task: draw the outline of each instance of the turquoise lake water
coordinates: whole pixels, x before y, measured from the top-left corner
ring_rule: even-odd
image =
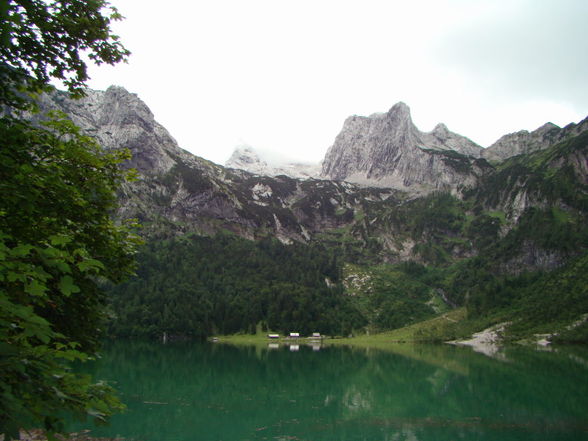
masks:
[[[101,360],[83,368],[114,384],[129,409],[125,414],[114,417],[109,427],[91,428],[95,436],[116,436],[145,441],[239,441],[250,440],[361,441],[528,440],[588,440],[588,348],[562,348],[548,352],[525,348],[507,348],[490,357],[465,348],[442,345],[395,346],[388,351],[332,347],[239,347],[219,344],[187,343],[166,344],[122,341],[106,345]],[[86,426],[74,425],[71,430],[79,430]]]

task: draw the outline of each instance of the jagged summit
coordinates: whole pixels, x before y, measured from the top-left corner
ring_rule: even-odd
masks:
[[[341,131],[328,151],[323,163],[322,176],[329,179],[344,180],[361,184],[395,188],[410,191],[425,192],[458,184],[469,179],[460,177],[452,170],[448,172],[441,161],[428,150],[453,150],[459,153],[476,157],[480,156],[482,148],[467,138],[449,131],[444,124],[438,124],[432,132],[421,132],[413,123],[408,105],[399,101],[386,114],[376,114],[368,117],[354,116],[347,118]]]
[[[560,127],[555,124],[551,122],[548,122],[546,123],[537,129],[535,130],[545,132],[555,128],[556,129],[558,129]]]
[[[576,136],[584,131],[588,130],[588,117],[582,121],[576,124],[572,123],[562,128],[550,122],[544,124],[535,130],[531,132],[523,130],[505,135],[500,138],[483,152],[483,157],[492,160],[499,161],[514,156],[548,148],[572,136]]]
[[[323,162],[322,178],[351,182],[370,186],[389,187],[418,194],[438,190],[456,191],[460,188],[474,185],[490,166],[483,159],[498,161],[517,155],[548,148],[588,129],[588,118],[576,124],[572,123],[563,128],[549,122],[531,132],[524,130],[504,136],[486,150],[464,136],[450,131],[444,123],[438,123],[431,132],[421,132],[413,123],[409,108],[404,102],[397,102],[388,112],[373,114],[369,117],[353,115],[347,118],[333,145],[329,148]]]
[[[146,173],[156,174],[166,172],[175,164],[175,157],[189,158],[188,153],[178,147],[177,142],[163,126],[155,121],[154,115],[146,104],[135,94],[120,86],[111,86],[104,91],[85,89],[85,98],[77,100],[70,99],[68,93],[58,91],[54,93],[41,95],[39,104],[42,111],[58,108],[68,114],[74,123],[97,139],[102,146],[108,149],[128,148],[132,154],[132,159],[128,165]],[[34,116],[34,118],[44,118],[42,112]]]
[[[401,118],[411,118],[410,109],[408,105],[401,101],[400,101],[391,107],[387,114],[392,117]]]
[[[434,134],[447,134],[449,131],[447,127],[444,123],[438,123],[434,128],[431,133]]]

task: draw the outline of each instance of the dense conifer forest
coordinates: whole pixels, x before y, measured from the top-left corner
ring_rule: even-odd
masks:
[[[308,246],[300,244],[287,246],[274,239],[252,242],[229,234],[221,234],[213,237],[188,236],[146,245],[138,256],[139,268],[137,276],[125,284],[118,286],[111,291],[112,307],[115,317],[110,326],[110,333],[121,336],[161,337],[164,332],[171,336],[204,337],[218,333],[255,332],[258,326],[262,329],[283,332],[293,331],[306,335],[313,332],[332,335],[347,335],[364,324],[364,319],[344,293],[341,281],[341,264],[336,254],[319,245]]]

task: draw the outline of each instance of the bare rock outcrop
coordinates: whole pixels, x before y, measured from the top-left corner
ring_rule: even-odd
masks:
[[[549,122],[531,132],[524,130],[509,134],[503,136],[493,144],[483,151],[482,156],[487,159],[493,161],[501,161],[513,156],[530,153],[537,151],[546,149],[558,143],[570,138],[578,135],[588,129],[588,117],[577,124],[572,123],[563,128]]]
[[[388,187],[406,191],[414,194],[425,193],[437,190],[454,190],[460,187],[474,185],[480,175],[484,173],[485,161],[477,161],[483,149],[467,138],[449,131],[444,124],[437,125],[433,131],[427,133],[419,131],[412,121],[409,107],[401,102],[394,105],[386,114],[375,114],[368,117],[354,116],[347,118],[341,131],[328,151],[323,162],[322,174],[324,178],[347,181],[369,186]]]

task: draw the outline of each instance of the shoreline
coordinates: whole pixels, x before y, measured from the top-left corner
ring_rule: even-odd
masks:
[[[71,432],[66,436],[62,434],[55,434],[55,438],[61,441],[124,441],[126,438],[114,437],[116,438],[100,437],[93,437],[89,435],[91,431],[89,430],[85,430],[80,432]],[[29,430],[21,429],[19,435],[19,441],[48,441],[48,437],[45,430],[41,429],[31,429]],[[0,435],[0,441],[4,441],[4,435]]]

